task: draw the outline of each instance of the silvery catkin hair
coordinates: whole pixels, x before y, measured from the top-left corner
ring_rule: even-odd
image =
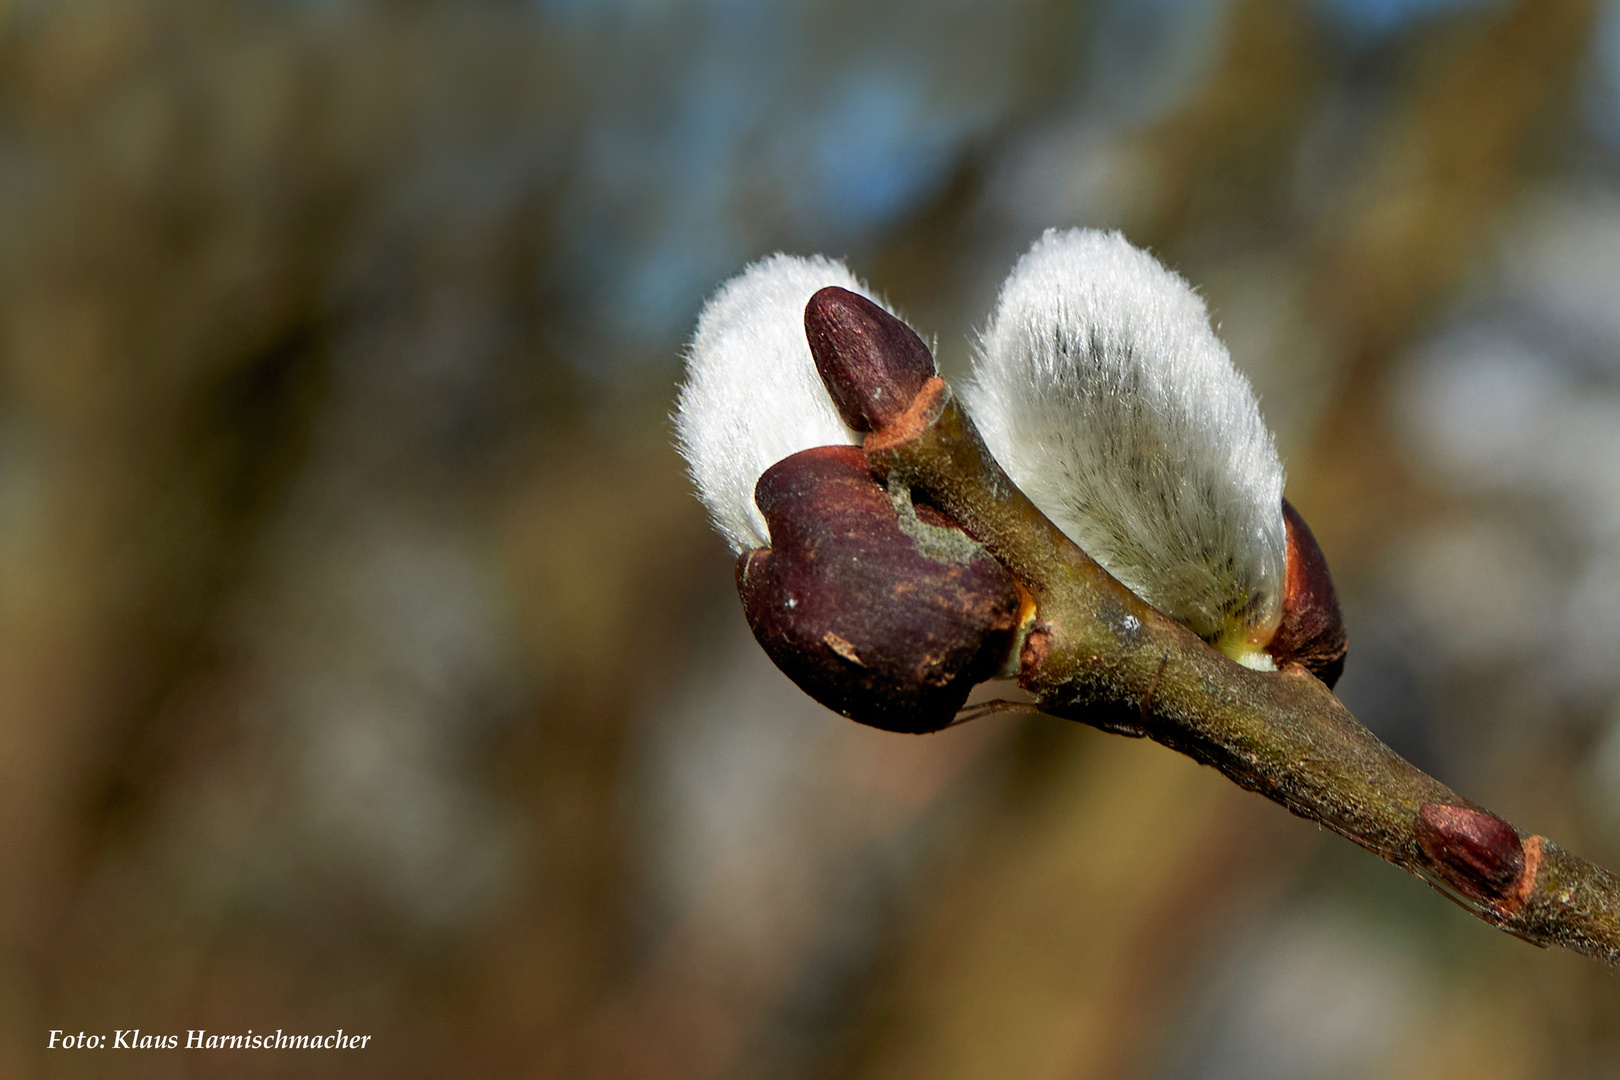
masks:
[[[1264,640],[1279,617],[1286,542],[1281,506],[1284,472],[1253,393],[1209,325],[1204,303],[1182,279],[1115,232],[1049,230],[1014,267],[983,335],[965,400],[991,451],[1018,485],[1073,540],[1139,596],[1209,640],[1237,634]]]

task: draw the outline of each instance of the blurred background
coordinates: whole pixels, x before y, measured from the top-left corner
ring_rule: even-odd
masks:
[[[1610,0],[531,0],[12,0],[0,3],[0,1077],[198,1076],[1272,1080],[1620,1078],[1620,981],[1591,961],[1534,949],[1473,919],[1415,880],[1165,749],[1045,718],[990,718],[928,738],[868,731],[823,711],[776,673],[742,623],[728,555],[688,490],[667,423],[685,339],[707,294],[748,261],[777,250],[844,256],[962,371],[1002,276],[1046,226],[1119,227],[1197,285],[1278,434],[1298,504],[1334,565],[1352,641],[1342,696],[1368,725],[1423,768],[1526,828],[1620,868],[1620,2]],[[370,1032],[363,1053],[44,1052],[47,1031]]]

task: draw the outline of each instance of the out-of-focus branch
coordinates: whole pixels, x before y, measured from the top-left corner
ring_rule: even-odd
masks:
[[[962,524],[1034,597],[1037,615],[1021,654],[1020,682],[1044,711],[1121,734],[1147,737],[1216,768],[1237,783],[1411,871],[1488,922],[1537,945],[1558,944],[1611,964],[1620,964],[1620,879],[1535,835],[1525,835],[1412,766],[1368,732],[1322,683],[1298,667],[1264,674],[1236,664],[1132,594],[1053,525],[1001,470],[942,380],[934,379],[919,393],[909,410],[867,438],[866,454],[879,475],[910,485]]]
[[[1563,121],[1571,89],[1591,41],[1598,5],[1591,0],[1519,0],[1471,33],[1440,37],[1415,61],[1415,76],[1339,215],[1327,216],[1310,242],[1308,316],[1340,357],[1336,389],[1322,409],[1310,455],[1290,470],[1312,528],[1323,543],[1350,556],[1337,566],[1354,576],[1388,541],[1388,523],[1432,511],[1436,495],[1411,474],[1388,430],[1391,363],[1432,318],[1495,238],[1507,212],[1535,172],[1541,141]]]

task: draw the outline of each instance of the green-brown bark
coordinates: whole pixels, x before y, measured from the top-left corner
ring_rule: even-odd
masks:
[[[926,385],[908,412],[868,438],[865,451],[878,474],[907,483],[966,527],[1035,600],[1035,617],[1022,650],[1019,680],[1044,712],[1116,732],[1151,739],[1218,769],[1231,779],[1416,874],[1488,922],[1537,945],[1561,945],[1610,964],[1620,963],[1620,878],[1537,837],[1511,828],[1404,760],[1364,727],[1322,683],[1298,667],[1263,673],[1240,666],[1136,597],[1057,529],[1002,471],[941,380]]]

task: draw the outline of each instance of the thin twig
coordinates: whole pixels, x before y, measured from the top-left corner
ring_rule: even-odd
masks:
[[[1241,667],[1136,597],[1057,529],[1004,474],[941,379],[925,385],[907,412],[866,440],[866,454],[881,477],[898,476],[963,525],[1027,589],[1036,602],[1036,618],[1022,651],[1019,684],[1036,698],[1038,710],[1122,734],[1147,737],[1219,770],[1237,783],[1413,872],[1484,920],[1537,945],[1561,945],[1613,965],[1620,962],[1620,878],[1559,848],[1543,837],[1522,833],[1408,763],[1368,731],[1322,683],[1299,667],[1266,674]]]
[[[946,725],[946,730],[993,714],[1037,714],[1043,712],[1041,706],[1035,703],[1014,701],[1005,699],[993,699],[966,706],[959,711],[951,722]]]

